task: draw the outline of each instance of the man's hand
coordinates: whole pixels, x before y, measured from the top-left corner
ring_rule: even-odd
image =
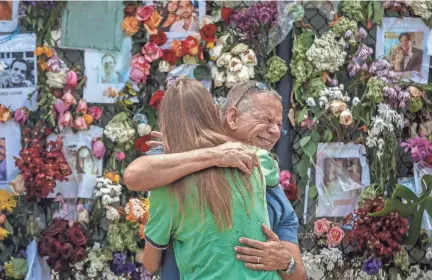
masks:
[[[236,258],[245,262],[245,266],[254,270],[264,270],[271,271],[286,270],[292,257],[288,250],[284,246],[275,233],[263,224],[262,227],[263,232],[267,235],[268,239],[266,242],[262,242],[255,240],[242,237],[240,238],[240,242],[253,248],[250,248],[241,246],[237,246],[233,249],[238,253]]]

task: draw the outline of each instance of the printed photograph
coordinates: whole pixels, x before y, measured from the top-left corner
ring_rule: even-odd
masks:
[[[428,49],[428,45],[429,29],[422,20],[417,18],[384,18],[382,26],[378,28],[377,34],[376,53],[376,57],[385,57],[391,62],[394,73],[401,78],[424,84],[428,83],[429,64]]]
[[[324,183],[327,188],[331,188],[333,186],[340,184],[341,180],[350,176],[352,181],[353,180],[361,183],[361,175],[362,169],[359,158],[324,158]]]
[[[99,77],[98,82],[104,84],[116,84],[124,82],[124,76],[127,76],[128,67],[125,63],[121,63],[121,59],[118,55],[111,53],[100,53],[100,68],[98,69]],[[117,60],[120,60],[118,64]]]
[[[0,53],[0,62],[6,66],[4,71],[0,73],[0,89],[21,88],[35,87],[35,75],[34,60],[35,62],[34,52],[6,52]]]
[[[5,0],[1,0],[0,3],[0,31],[3,33],[9,33],[14,31],[17,27],[19,19],[18,18],[19,3],[20,1]]]
[[[0,138],[0,182],[5,181],[7,181],[7,173],[6,154],[6,140],[3,136],[3,138]]]
[[[13,1],[11,0],[7,1],[0,1],[0,21],[11,21],[13,17]]]
[[[77,174],[97,175],[99,174],[98,169],[99,161],[94,157],[90,148],[85,145],[78,146],[80,145],[68,145],[67,151],[68,153],[68,159],[69,159],[73,169],[75,169]]]

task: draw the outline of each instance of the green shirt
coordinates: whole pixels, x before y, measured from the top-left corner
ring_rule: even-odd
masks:
[[[176,259],[182,279],[190,280],[223,279],[251,279],[268,280],[281,279],[277,272],[257,271],[246,268],[243,261],[236,260],[234,247],[241,244],[238,240],[241,236],[262,241],[268,240],[260,227],[262,223],[269,224],[264,185],[258,168],[255,169],[250,178],[253,189],[254,202],[247,193],[243,196],[249,209],[245,209],[243,200],[233,181],[239,179],[237,170],[234,171],[234,176],[225,175],[232,188],[232,228],[227,230],[219,231],[215,220],[210,210],[206,209],[203,221],[198,209],[193,209],[193,196],[186,197],[184,204],[185,216],[183,220],[178,210],[178,203],[175,194],[169,190],[168,186],[153,190],[150,196],[150,217],[145,229],[146,241],[156,248],[165,249],[172,236]],[[279,178],[276,163],[270,158],[269,153],[260,149],[257,154],[262,165],[260,170],[266,177],[266,184],[270,186],[276,185]],[[193,182],[189,181],[188,187],[194,187]]]

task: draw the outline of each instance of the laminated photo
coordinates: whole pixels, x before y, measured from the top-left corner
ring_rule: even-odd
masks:
[[[172,40],[183,40],[188,36],[200,31],[199,23],[201,18],[205,15],[205,1],[199,0],[201,1],[146,1],[146,5],[154,5],[156,11],[152,17],[153,21],[144,26],[150,35],[157,34],[159,30],[166,33],[168,40],[166,44],[161,48],[169,48]]]
[[[19,157],[19,153],[21,149],[21,132],[19,124],[12,120],[8,121],[0,124],[0,189],[9,189],[9,183],[19,174],[19,169],[15,165],[15,161],[14,157]]]
[[[3,32],[13,32],[17,27],[18,23],[18,19],[19,1],[8,0],[6,1],[0,1],[0,31]]]
[[[316,217],[342,217],[347,215],[356,209],[360,195],[364,188],[370,184],[370,170],[365,156],[366,150],[364,146],[351,143],[346,144],[340,143],[319,143],[318,147],[316,165],[316,184],[318,195],[318,203],[316,213]]]
[[[430,60],[428,56],[428,48],[429,28],[426,26],[421,18],[384,18],[381,26],[377,32],[377,36],[376,51],[377,57],[385,56],[392,64],[395,75],[405,79],[410,79],[416,82],[424,84],[428,84],[429,64]]]
[[[36,46],[36,38],[34,34],[18,34],[10,40],[0,44],[0,103],[13,110],[15,110],[21,107],[26,107],[30,110],[34,111],[37,107],[37,92],[36,88],[37,82],[37,66],[36,61],[37,59],[34,53]],[[4,36],[0,36],[0,41],[6,37]]]
[[[120,52],[111,52],[86,50],[84,54],[85,71],[85,75],[87,78],[86,85],[84,89],[84,97],[87,102],[96,103],[115,103],[118,99],[114,97],[112,92],[121,91],[124,87],[129,78],[131,55],[131,49],[132,43],[131,38],[125,38]]]

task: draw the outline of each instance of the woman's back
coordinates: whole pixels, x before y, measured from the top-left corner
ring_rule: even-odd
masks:
[[[177,198],[169,186],[152,191],[150,198],[150,219],[146,227],[146,240],[156,247],[161,249],[166,247],[172,236],[177,263],[180,271],[181,279],[281,279],[277,272],[257,271],[246,268],[243,262],[236,260],[235,246],[240,245],[239,238],[243,236],[261,241],[266,241],[266,237],[261,229],[262,222],[269,226],[268,215],[266,209],[265,191],[259,169],[256,167],[250,178],[253,198],[244,190],[244,186],[235,186],[243,183],[238,172],[220,168],[219,172],[223,172],[231,188],[231,193],[225,194],[232,197],[232,228],[219,230],[213,215],[206,205],[202,216],[198,205],[199,201],[197,187],[192,177],[185,183],[188,193],[184,202],[184,217],[180,212]]]

